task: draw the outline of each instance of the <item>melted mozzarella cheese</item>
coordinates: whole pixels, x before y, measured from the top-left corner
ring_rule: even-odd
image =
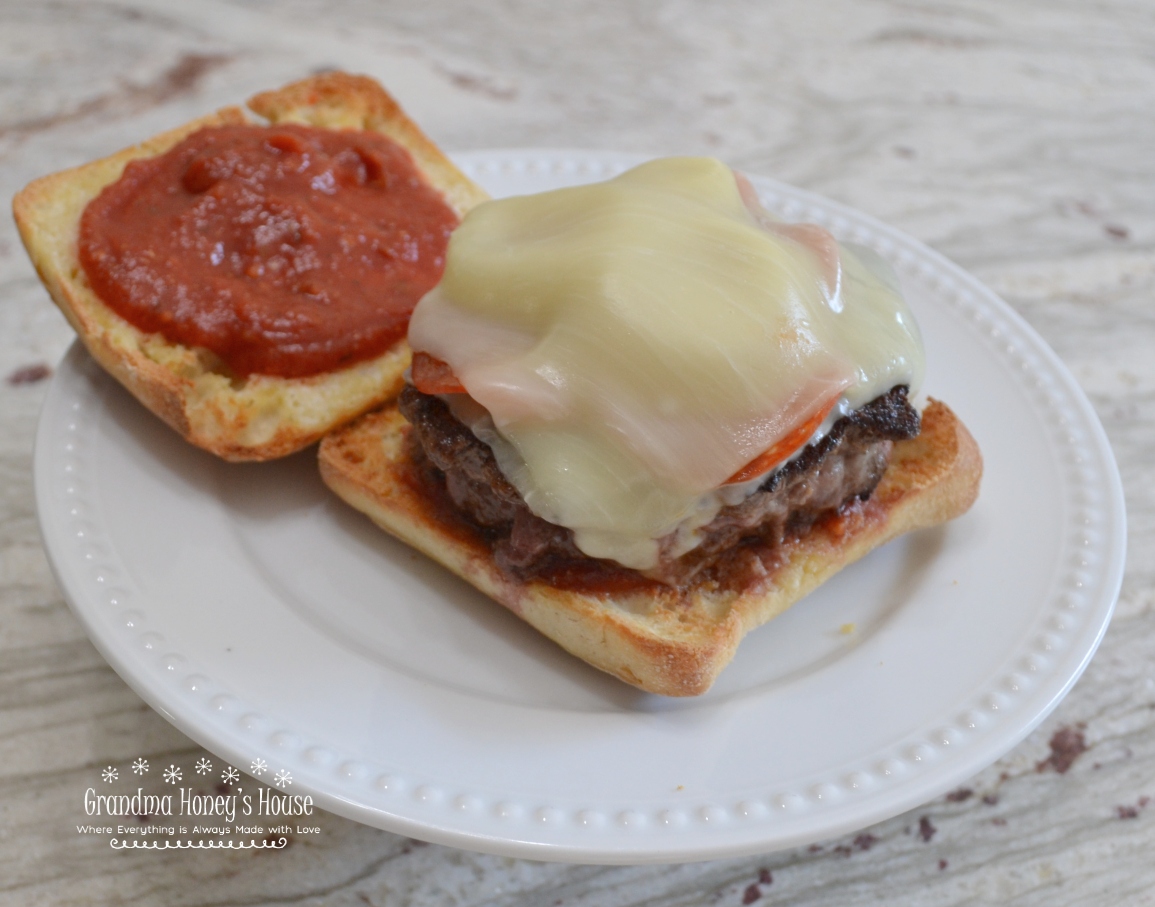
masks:
[[[493,449],[499,466],[535,514],[572,530],[582,551],[641,569],[655,566],[661,551],[682,553],[696,545],[695,533],[726,504],[739,501],[760,483],[726,486],[725,481],[834,399],[854,409],[900,383],[916,389],[924,366],[918,329],[885,265],[868,251],[840,247],[826,231],[812,225],[786,225],[772,219],[726,166],[710,158],[671,158],[646,163],[608,182],[483,203],[470,212],[451,239],[442,283],[419,303],[410,324],[410,345],[448,363],[479,408],[466,421]]]

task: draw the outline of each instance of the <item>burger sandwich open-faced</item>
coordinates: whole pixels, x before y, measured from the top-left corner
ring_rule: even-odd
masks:
[[[967,511],[977,495],[982,466],[976,442],[945,404],[932,400],[921,413],[911,405],[925,371],[922,339],[891,269],[869,249],[842,245],[818,225],[781,223],[763,210],[747,180],[712,158],[667,158],[641,165],[607,182],[482,203],[468,214],[450,240],[443,279],[415,308],[408,334],[415,360],[398,404],[368,415],[325,439],[319,457],[327,485],[391,533],[434,558],[582,659],[644,690],[669,695],[698,695],[710,687],[745,633],[777,615],[846,565],[900,534],[942,523]]]

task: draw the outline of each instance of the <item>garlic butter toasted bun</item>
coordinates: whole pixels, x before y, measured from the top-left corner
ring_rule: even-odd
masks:
[[[252,113],[228,107],[98,161],[35,180],[14,199],[15,219],[28,252],[46,288],[95,359],[143,403],[189,441],[228,460],[264,460],[286,455],[315,441],[331,429],[396,396],[411,355],[403,337],[379,354],[343,367],[297,377],[258,373],[239,374],[208,349],[170,341],[160,332],[141,330],[104,303],[94,290],[80,262],[78,247],[81,219],[86,207],[108,186],[118,181],[130,161],[160,156],[206,126],[301,124],[331,130],[364,130],[382,134],[407,150],[422,178],[459,217],[488,196],[468,180],[410,120],[388,94],[370,78],[332,72],[253,97],[247,104]]]
[[[906,403],[923,375],[922,339],[889,269],[867,250],[841,246],[821,227],[781,224],[761,209],[748,183],[715,160],[674,158],[648,163],[605,183],[486,203],[470,214],[451,238],[443,281],[419,303],[409,326],[415,364],[399,405],[369,414],[326,438],[319,449],[322,477],[336,493],[394,535],[435,559],[585,661],[646,691],[673,696],[701,695],[728,663],[745,633],[778,615],[847,564],[901,534],[941,523],[965,512],[977,497],[983,462],[972,436],[945,404],[932,400],[921,416]]]

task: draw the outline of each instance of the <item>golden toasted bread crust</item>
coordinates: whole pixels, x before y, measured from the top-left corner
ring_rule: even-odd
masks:
[[[923,430],[917,438],[896,443],[890,466],[870,500],[840,516],[821,522],[800,538],[779,548],[766,575],[742,588],[725,588],[712,581],[682,591],[650,587],[642,592],[617,593],[553,587],[540,580],[521,580],[498,569],[486,541],[431,498],[409,459],[408,424],[393,405],[370,414],[324,439],[319,452],[322,478],[343,500],[365,513],[387,531],[436,560],[509,609],[579,658],[644,690],[676,697],[703,694],[731,658],[745,633],[780,614],[843,567],[901,534],[935,525],[965,513],[977,497],[983,463],[975,440],[947,406],[933,400],[923,415]]]
[[[12,205],[20,234],[41,279],[94,358],[148,407],[189,441],[228,460],[265,460],[283,456],[311,444],[331,429],[396,396],[411,356],[404,340],[376,358],[333,372],[293,379],[256,375],[238,381],[211,352],[171,343],[161,335],[142,332],[107,307],[92,290],[77,257],[80,216],[89,202],[120,177],[129,161],[162,154],[202,127],[252,122],[243,110],[234,107],[206,116],[103,159],[35,180],[17,195]],[[392,98],[373,79],[332,72],[254,97],[249,107],[271,122],[296,122],[328,128],[359,128],[380,131],[407,148],[431,185],[439,190],[460,217],[488,196],[466,178],[408,118]]]

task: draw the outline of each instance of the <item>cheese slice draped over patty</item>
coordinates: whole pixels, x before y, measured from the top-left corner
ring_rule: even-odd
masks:
[[[917,390],[924,368],[920,335],[889,268],[869,250],[840,247],[822,227],[779,223],[761,208],[748,184],[719,161],[707,158],[667,158],[646,163],[606,182],[487,202],[471,210],[450,240],[443,279],[415,308],[409,331],[410,345],[448,363],[474,403],[458,401],[457,411],[493,449],[499,466],[535,514],[572,530],[581,551],[643,570],[694,546],[694,531],[761,482],[729,487],[726,480],[831,403],[838,413],[859,407],[900,383]]]

